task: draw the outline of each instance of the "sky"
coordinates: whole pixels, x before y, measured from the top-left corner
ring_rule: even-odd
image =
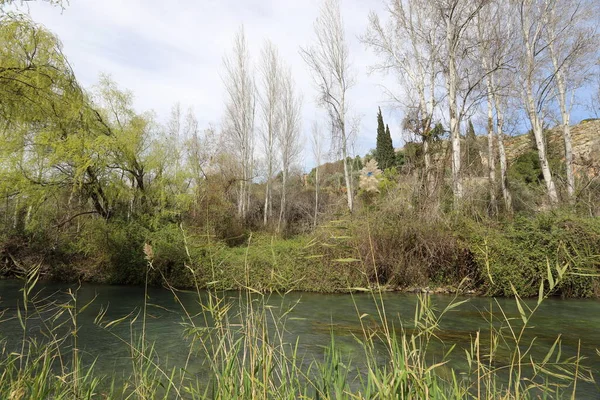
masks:
[[[319,12],[320,0],[71,0],[63,11],[44,2],[24,2],[34,20],[58,35],[64,46],[64,51],[82,85],[90,90],[103,72],[109,74],[121,88],[131,90],[134,95],[134,105],[139,112],[154,110],[160,122],[166,123],[175,104],[180,103],[182,110],[193,109],[201,129],[221,126],[225,103],[223,75],[223,56],[231,51],[235,34],[244,26],[253,62],[259,63],[260,50],[267,38],[277,45],[284,61],[291,66],[293,75],[304,100],[302,125],[304,150],[302,164],[306,169],[315,166],[308,138],[313,121],[318,120],[326,127],[326,119],[316,103],[316,93],[310,73],[299,52],[300,47],[307,47],[314,39],[313,24]],[[394,77],[368,73],[368,68],[378,62],[376,56],[360,42],[359,37],[366,32],[369,11],[383,15],[385,6],[383,0],[341,0],[342,10],[351,62],[356,84],[349,93],[351,111],[348,120],[360,119],[361,123],[351,151],[355,155],[364,155],[376,146],[376,107],[381,106],[385,121],[389,124],[395,148],[404,144],[400,127],[402,115],[385,94],[384,87],[397,95],[403,91]],[[591,115],[585,106],[579,105],[573,109],[572,122],[576,122]],[[528,122],[516,121],[514,134],[528,130]],[[579,95],[582,102],[590,98],[589,88]]]
[[[102,72],[109,74],[121,88],[131,90],[134,95],[134,106],[138,111],[155,110],[160,122],[166,122],[175,103],[179,102],[183,110],[192,107],[201,127],[205,128],[212,124],[218,128],[221,124],[225,103],[222,60],[225,53],[231,51],[235,34],[243,23],[253,62],[258,62],[261,48],[266,38],[278,46],[282,58],[291,66],[297,87],[303,95],[303,129],[305,147],[304,164],[309,167],[313,162],[308,139],[313,120],[326,121],[316,102],[316,93],[310,73],[299,53],[299,49],[310,44],[314,37],[313,24],[319,12],[320,0],[71,0],[63,11],[42,2],[26,3],[32,18],[56,34],[63,43],[65,53],[82,85],[90,90]],[[363,155],[375,146],[377,106],[382,106],[385,120],[390,126],[395,147],[401,147],[400,113],[390,105],[382,86],[396,91],[398,87],[394,78],[368,73],[369,66],[377,62],[376,58],[360,41],[358,37],[366,31],[368,11],[383,12],[384,4],[382,0],[342,0],[342,9],[353,72],[356,77],[356,84],[350,92],[351,117],[361,117],[361,125],[354,144],[353,153]]]

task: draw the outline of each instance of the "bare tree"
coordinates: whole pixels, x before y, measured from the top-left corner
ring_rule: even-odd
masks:
[[[279,232],[285,217],[287,202],[287,188],[289,175],[291,168],[298,158],[302,149],[300,140],[301,114],[302,102],[301,97],[297,94],[290,70],[288,69],[282,80],[281,131],[278,137],[281,155],[282,169],[282,185],[281,204],[277,231]]]
[[[272,181],[274,172],[276,168],[276,150],[275,146],[277,141],[280,127],[282,91],[282,68],[277,48],[269,41],[266,41],[262,51],[262,62],[259,70],[261,87],[259,104],[260,104],[262,124],[261,133],[266,160],[266,182],[264,212],[263,223],[266,226],[273,213],[272,194]]]
[[[170,165],[172,166],[175,181],[177,181],[181,168],[181,148],[180,150],[182,139],[182,115],[180,103],[177,103],[172,106],[170,119],[167,124],[167,134],[168,132],[167,145],[168,152],[167,156],[171,161]]]
[[[515,97],[515,87],[513,83],[515,70],[515,57],[517,42],[515,15],[509,2],[495,1],[482,10],[478,23],[478,32],[480,40],[480,48],[482,63],[485,74],[487,114],[488,120],[488,141],[490,141],[490,131],[495,128],[495,132],[500,168],[500,185],[505,209],[508,214],[512,214],[512,198],[508,184],[508,164],[504,142],[505,130],[505,115],[510,99]],[[495,168],[490,168],[490,185],[496,185],[491,175],[495,175]],[[490,110],[495,111],[495,126],[489,125],[494,123]],[[495,164],[495,158],[489,157],[487,162]],[[488,142],[489,152],[493,151],[493,145]]]
[[[323,148],[323,136],[320,125],[317,121],[314,121],[312,126],[311,137],[311,143],[312,153],[314,158],[315,164],[315,199],[314,220],[313,224],[316,229],[318,218],[319,199],[320,181],[320,167],[323,160],[324,149]]]
[[[473,31],[474,20],[489,0],[434,0],[432,5],[435,11],[433,18],[438,17],[444,39],[444,45],[441,59],[447,92],[450,132],[452,147],[452,177],[455,205],[463,198],[463,189],[461,167],[461,122],[476,101],[471,98],[485,76],[476,68],[480,66],[472,58],[476,43],[476,35]]]
[[[353,78],[350,72],[349,53],[344,31],[342,18],[340,12],[339,0],[324,0],[318,17],[314,25],[316,43],[300,50],[301,55],[311,70],[319,93],[318,98],[321,104],[328,112],[332,122],[332,141],[341,154],[343,164],[348,206],[351,213],[353,209],[353,187],[348,160],[348,152],[350,131],[347,126],[348,90],[353,86]]]
[[[542,0],[515,0],[515,4],[518,15],[520,35],[520,58],[517,70],[519,74],[521,91],[524,106],[530,122],[534,136],[540,165],[546,186],[549,199],[552,205],[558,203],[558,196],[554,180],[548,163],[546,145],[544,138],[543,113],[544,107],[552,93],[551,86],[553,72],[549,72],[547,45],[544,38],[545,21],[555,3]]]
[[[488,172],[490,200],[490,208],[493,213],[497,211],[496,193],[497,189],[496,174],[496,156],[495,151],[497,146],[500,165],[500,183],[505,209],[508,213],[512,213],[512,198],[508,188],[506,150],[504,144],[504,115],[507,104],[508,98],[514,96],[514,87],[511,83],[510,77],[514,72],[514,57],[516,41],[514,14],[509,3],[498,1],[494,1],[483,8],[476,19],[479,50],[482,68],[485,75],[485,89],[487,124],[488,152]],[[494,113],[496,118],[494,122]]]
[[[570,119],[575,89],[580,87],[591,70],[591,64],[588,60],[593,60],[597,54],[598,40],[596,22],[598,6],[588,0],[563,0],[555,2],[554,7],[550,8],[545,16],[546,20],[545,34],[554,74],[553,78],[561,119],[565,152],[565,162],[567,182],[567,193],[570,201],[574,201],[575,187],[575,179],[573,161],[573,147],[570,129]]]
[[[380,63],[372,66],[372,70],[377,70],[387,73],[394,73],[405,88],[404,96],[392,95],[393,99],[404,106],[411,121],[412,131],[422,139],[428,194],[432,193],[434,180],[432,172],[430,148],[434,114],[438,103],[436,89],[439,66],[437,58],[440,51],[439,28],[430,17],[432,13],[431,2],[426,0],[407,1],[399,0],[390,0],[387,6],[388,24],[383,25],[377,13],[371,12],[369,16],[369,26],[365,35],[361,38],[379,57]]]
[[[491,81],[492,95],[496,112],[496,133],[500,165],[500,181],[503,198],[506,211],[510,214],[512,213],[512,197],[508,185],[508,165],[504,140],[505,110],[508,97],[504,95],[500,92],[502,85],[497,84],[499,79],[505,82],[508,78],[505,69],[504,74],[492,74]],[[504,87],[508,87],[508,84],[504,83]]]
[[[186,115],[183,133],[184,133],[184,152],[187,168],[190,172],[191,186],[198,190],[202,183],[207,177],[207,168],[210,162],[210,159],[214,150],[214,146],[211,142],[211,138],[215,136],[215,129],[210,126],[203,132],[200,131],[199,124],[192,108],[189,108]]]
[[[240,164],[241,175],[239,179],[238,204],[238,216],[242,218],[246,217],[248,211],[250,194],[249,187],[253,177],[254,151],[254,126],[256,94],[252,68],[248,51],[244,29],[242,26],[235,37],[233,50],[231,54],[224,57],[223,62],[225,73],[223,80],[225,85],[227,97],[224,124],[224,132],[229,138],[234,148]]]
[[[497,57],[494,57],[497,44],[495,35],[497,31],[492,28],[495,21],[502,20],[499,14],[499,9],[492,5],[485,10],[479,13],[476,19],[477,25],[477,34],[482,67],[486,76],[485,82],[486,86],[487,124],[486,123],[488,144],[488,169],[490,208],[492,214],[497,213],[496,184],[496,162],[494,140],[494,116],[492,74],[496,67]]]

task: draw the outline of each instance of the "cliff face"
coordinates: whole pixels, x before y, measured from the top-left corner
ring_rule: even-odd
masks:
[[[590,176],[597,174],[600,170],[600,120],[589,120],[570,127],[573,141],[574,165],[578,173]],[[532,148],[532,141],[529,135],[525,134],[513,137],[507,137],[505,140],[506,152],[509,163],[528,151]],[[547,132],[547,145],[549,156],[564,159],[564,147],[561,127],[555,127]]]
[[[585,121],[571,127],[571,132],[573,143],[574,162],[577,170],[589,174],[595,174],[600,173],[600,119]],[[507,158],[509,164],[530,150],[535,150],[533,141],[528,133],[516,136],[505,136],[504,140]],[[547,130],[546,134],[548,157],[553,158],[564,159],[564,145],[561,126]],[[434,145],[432,151],[433,162],[439,164],[443,162],[448,168],[450,165],[450,143],[447,139]],[[477,144],[483,166],[487,168],[487,136],[480,134],[477,138]],[[464,137],[461,141],[461,151],[465,151],[466,145]],[[495,150],[497,156],[497,146]]]

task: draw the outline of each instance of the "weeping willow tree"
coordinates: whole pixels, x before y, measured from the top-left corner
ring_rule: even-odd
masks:
[[[159,154],[163,149],[158,140],[157,126],[151,113],[137,113],[134,109],[131,93],[119,89],[109,77],[103,76],[91,95],[80,87],[56,37],[24,15],[3,14],[0,26],[0,161],[0,193],[5,224],[21,230],[26,229],[37,210],[46,222],[58,226],[81,215],[96,215],[107,220],[118,214],[128,219],[131,215],[159,211],[180,200],[177,193],[168,193],[174,186],[164,157]],[[150,182],[161,182],[161,188],[150,187]]]
[[[5,199],[5,219],[12,212],[12,223],[14,227],[26,224],[33,209],[53,197],[64,187],[73,185],[78,181],[83,182],[84,175],[94,176],[94,167],[90,161],[90,154],[86,154],[89,146],[82,145],[94,116],[86,106],[85,98],[63,53],[60,41],[48,31],[37,25],[23,14],[3,14],[0,19],[0,145],[2,155],[0,193]]]

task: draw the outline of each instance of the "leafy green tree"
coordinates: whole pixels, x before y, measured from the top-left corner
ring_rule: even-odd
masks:
[[[58,204],[51,205],[50,199],[58,202],[64,192],[69,193],[69,205],[81,194],[91,198],[99,214],[107,217],[109,213],[101,182],[100,157],[103,138],[97,137],[100,120],[90,107],[86,95],[80,87],[62,51],[62,45],[55,36],[23,14],[4,14],[0,18],[0,113],[4,122],[0,130],[0,157],[3,161],[0,195],[6,196],[6,214],[13,206],[15,211],[13,225],[25,226],[37,209],[43,212],[42,205],[53,208],[52,216],[60,208]],[[21,207],[27,207],[26,221],[18,221]]]
[[[379,109],[377,117],[378,126],[377,131],[376,158],[379,168],[382,170],[392,167],[396,164],[396,158],[390,133],[389,126],[385,127],[380,107]]]

